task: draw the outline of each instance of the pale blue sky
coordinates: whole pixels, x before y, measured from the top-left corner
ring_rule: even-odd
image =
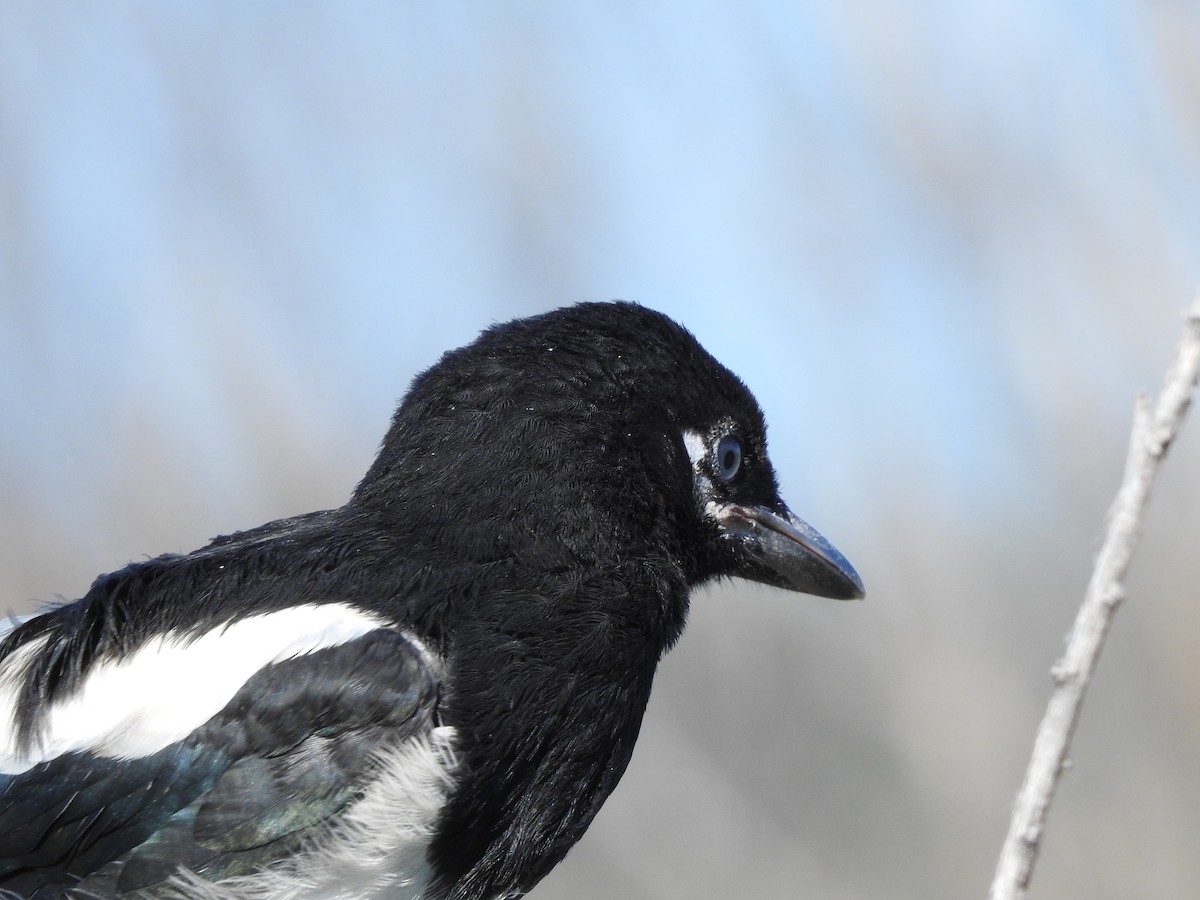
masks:
[[[439,5],[118,4],[77,9],[30,4],[9,7],[0,43],[4,197],[0,379],[10,428],[3,457],[48,488],[65,480],[51,447],[135,386],[161,398],[160,412],[217,454],[228,439],[206,367],[225,351],[272,368],[303,418],[307,391],[323,391],[371,435],[412,372],[491,321],[582,299],[625,296],[676,314],[755,388],[771,415],[775,438],[798,454],[815,428],[862,436],[863,428],[917,456],[933,444],[948,494],[988,489],[975,470],[984,466],[1007,493],[1029,463],[1011,437],[1023,403],[1011,370],[1025,319],[1065,320],[1071,340],[1090,347],[1097,387],[1129,393],[1129,376],[1101,348],[1137,307],[1156,311],[1155,324],[1183,302],[1200,263],[1196,126],[1161,54],[1166,37],[1150,5],[1022,3],[843,4]],[[821,462],[845,449],[825,440],[812,449]],[[1104,268],[1131,269],[1110,287]]]

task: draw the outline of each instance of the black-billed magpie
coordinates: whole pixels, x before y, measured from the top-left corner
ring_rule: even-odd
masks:
[[[0,644],[0,897],[377,898],[477,900],[521,897],[578,841],[629,763],[658,661],[683,630],[691,588],[730,575],[833,598],[862,597],[862,582],[844,557],[779,499],[759,406],[744,385],[670,318],[632,303],[588,303],[496,326],[417,377],[396,412],[378,456],[346,505],[223,536],[195,552],[140,561],[96,580],[84,597],[15,625]]]

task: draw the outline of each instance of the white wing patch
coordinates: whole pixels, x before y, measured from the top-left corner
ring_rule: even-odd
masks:
[[[309,604],[247,617],[191,638],[173,632],[151,640],[127,659],[95,665],[78,691],[48,710],[41,735],[29,755],[17,752],[14,712],[18,690],[28,663],[48,638],[38,639],[0,663],[0,774],[17,774],[64,753],[83,749],[109,758],[133,758],[148,755],[186,736],[222,709],[252,674],[267,665],[345,643],[386,625],[385,621],[346,604]]]

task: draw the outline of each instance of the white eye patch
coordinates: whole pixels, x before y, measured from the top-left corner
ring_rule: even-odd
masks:
[[[695,431],[685,429],[682,433],[684,445],[694,470],[699,471],[701,462],[709,455],[709,448],[707,439]]]

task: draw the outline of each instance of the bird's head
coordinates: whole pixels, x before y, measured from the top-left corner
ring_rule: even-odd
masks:
[[[664,315],[630,303],[587,303],[492,327],[467,346],[449,353],[417,378],[397,413],[376,461],[356,492],[355,503],[411,509],[414,501],[446,510],[446,521],[433,525],[427,516],[415,540],[458,542],[494,559],[508,553],[534,554],[540,561],[666,556],[692,585],[731,575],[821,596],[850,599],[864,595],[860,577],[836,548],[790,510],[779,496],[775,474],[767,454],[765,424],[756,400],[740,380],[705,351],[689,332]]]

